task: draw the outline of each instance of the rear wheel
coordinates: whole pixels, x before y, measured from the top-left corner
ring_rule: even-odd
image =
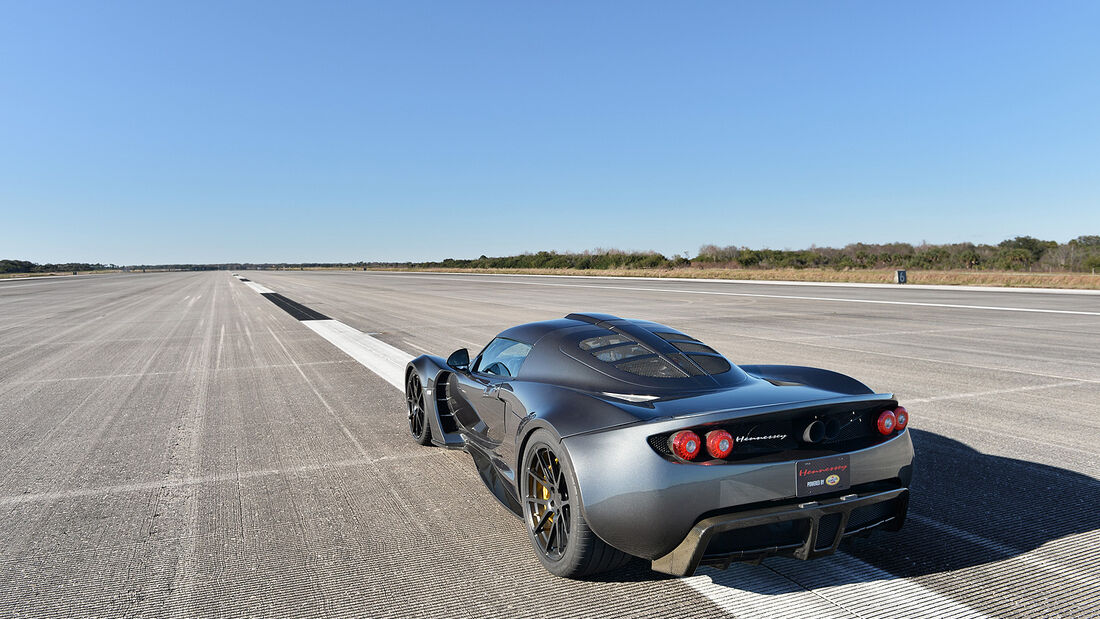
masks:
[[[431,441],[431,432],[427,420],[423,387],[420,379],[415,371],[409,374],[406,384],[406,394],[410,432],[419,445],[429,445]]]
[[[549,431],[539,429],[533,434],[527,445],[522,462],[521,497],[526,527],[537,557],[547,570],[556,575],[568,578],[578,578],[618,568],[630,560],[630,556],[607,545],[590,530],[582,512],[574,475],[563,447]]]

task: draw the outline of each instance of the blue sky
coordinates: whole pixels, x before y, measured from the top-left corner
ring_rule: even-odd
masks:
[[[1100,230],[1100,3],[1082,2],[757,2],[300,2],[0,2],[0,258],[131,263],[266,261],[410,260],[610,247],[693,253],[704,243],[789,248],[857,242],[994,242],[1023,233],[1061,241]]]

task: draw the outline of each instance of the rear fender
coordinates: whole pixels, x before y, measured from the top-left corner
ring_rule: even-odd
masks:
[[[516,380],[513,384],[516,395],[527,405],[527,414],[519,422],[516,433],[515,470],[520,472],[524,449],[530,434],[541,428],[548,430],[560,441],[563,437],[637,423],[641,419],[629,412],[631,405],[625,402],[621,405],[614,404],[598,397],[581,391],[542,383],[528,383]]]

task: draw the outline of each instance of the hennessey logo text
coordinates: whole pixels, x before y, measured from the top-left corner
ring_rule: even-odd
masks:
[[[838,465],[836,466],[819,468],[817,469],[812,469],[800,470],[798,473],[799,476],[805,476],[817,474],[832,471],[842,471],[847,469],[848,465]]]
[[[781,440],[786,438],[787,434],[778,434],[774,435],[752,436],[737,436],[735,441],[739,443],[742,442],[764,440],[774,440],[772,439]]]

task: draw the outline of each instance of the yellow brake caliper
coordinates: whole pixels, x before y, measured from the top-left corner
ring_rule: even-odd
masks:
[[[547,501],[547,502],[542,508],[539,514],[539,520],[550,508],[549,502],[551,497],[550,491],[548,486],[541,482],[538,482],[541,489],[540,493],[542,500]],[[551,514],[547,519],[547,522],[543,525],[545,530],[546,525],[552,525],[554,520],[555,515]],[[554,462],[560,466],[559,460],[555,457]],[[546,474],[550,474],[548,470]]]
[[[549,502],[551,494],[548,487],[544,484],[540,484],[542,489],[541,493],[542,495],[542,499]],[[547,525],[552,524],[554,516],[552,513],[547,519]],[[543,513],[550,509],[549,503],[548,503],[543,506]]]

